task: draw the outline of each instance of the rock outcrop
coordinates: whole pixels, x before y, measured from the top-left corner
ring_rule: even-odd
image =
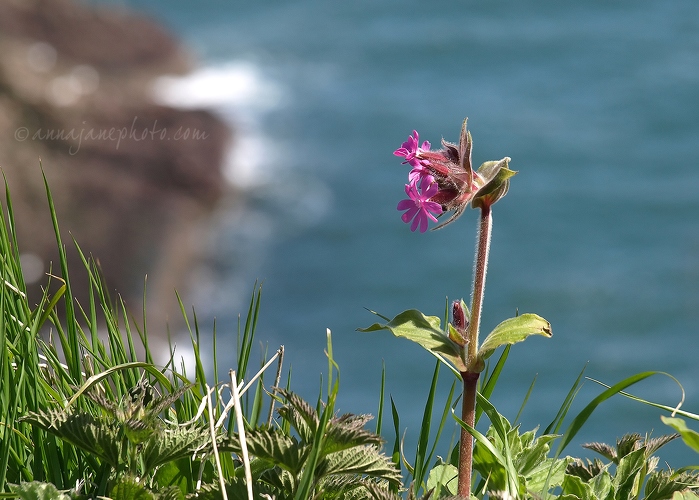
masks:
[[[46,172],[71,262],[77,270],[80,261],[69,236],[76,238],[83,251],[98,258],[110,290],[117,290],[137,305],[142,296],[144,275],[148,274],[148,292],[153,314],[164,314],[163,303],[174,303],[174,288],[185,289],[187,282],[186,270],[197,250],[198,232],[205,229],[206,216],[222,195],[225,185],[221,168],[232,135],[224,123],[207,111],[173,109],[154,104],[149,95],[151,80],[162,74],[182,74],[192,66],[189,55],[171,35],[152,20],[129,13],[77,3],[73,0],[1,0],[0,5],[0,166],[9,184],[17,225],[20,249],[26,257],[28,275],[40,267],[45,274],[51,261],[57,266],[56,246],[46,201],[41,168]],[[71,277],[84,296],[86,277]]]

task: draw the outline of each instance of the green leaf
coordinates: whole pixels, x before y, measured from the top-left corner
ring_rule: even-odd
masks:
[[[604,391],[590,402],[573,420],[565,432],[557,450],[555,456],[558,457],[578,432],[597,407],[600,404],[624,389],[653,375],[663,373],[655,371],[648,371],[639,373],[635,375],[628,377],[615,385]]]
[[[249,455],[260,458],[289,471],[295,475],[299,475],[307,459],[311,449],[310,444],[302,443],[278,430],[273,428],[263,428],[247,431],[246,436],[246,443]],[[238,437],[237,435],[223,438],[218,446],[220,451],[232,451],[238,454],[242,451]]]
[[[192,471],[194,466],[190,456],[189,457],[169,462],[158,468],[154,476],[154,482],[159,488],[170,487],[177,487],[183,493],[190,489],[189,485],[193,483],[192,479],[196,477]]]
[[[644,489],[644,496],[645,500],[663,500],[671,498],[675,492],[678,492],[691,489],[696,489],[699,479],[695,473],[685,472],[680,472],[669,470],[657,470],[650,473],[647,477]]]
[[[331,419],[326,433],[323,451],[324,454],[331,453],[358,446],[365,445],[373,445],[380,446],[383,442],[382,437],[362,427],[372,418],[370,415],[357,415],[347,414],[337,418]]]
[[[694,451],[699,452],[699,433],[687,427],[683,419],[660,416],[661,420],[667,425],[671,427],[681,434],[682,438],[686,445],[693,449]]]
[[[458,470],[453,464],[438,464],[430,472],[427,481],[426,491],[434,489],[438,497],[445,494],[456,495],[457,491],[457,482]]]
[[[620,500],[632,498],[634,489],[638,481],[643,481],[644,478],[637,477],[641,471],[646,462],[645,449],[641,448],[621,458],[617,466],[616,473],[613,480],[613,485],[615,489],[615,498]]]
[[[532,443],[524,447],[516,454],[515,465],[519,473],[527,477],[545,460],[550,448],[549,443],[558,437],[557,435],[545,435],[538,438]]]
[[[67,414],[61,411],[53,411],[43,414],[39,414],[31,412],[21,419],[41,428],[54,435],[106,461],[114,468],[118,468],[121,454],[121,443],[117,423],[110,421],[102,421],[86,413],[74,414]]]
[[[502,463],[505,469],[507,477],[507,490],[514,495],[518,494],[518,471],[514,468],[513,457],[508,438],[508,434],[511,429],[511,425],[507,419],[496,410],[492,403],[479,393],[477,393],[477,401],[479,406],[483,407],[484,411],[490,420],[492,425],[492,435],[498,439],[502,446],[502,457],[506,460]]]
[[[419,344],[444,363],[449,366],[451,370],[458,374],[467,370],[461,355],[462,348],[450,339],[440,328],[440,319],[435,316],[427,316],[415,309],[404,311],[387,323],[376,323],[366,328],[361,328],[357,331],[368,332],[386,329],[390,331],[397,337],[403,337]]]
[[[208,432],[204,429],[193,427],[179,427],[173,430],[165,430],[152,434],[148,440],[143,443],[140,453],[142,457],[144,471],[151,471],[164,464],[184,457],[191,456],[196,450],[204,445],[208,439]]]
[[[566,468],[568,463],[568,459],[543,459],[527,473],[526,480],[527,490],[534,492],[543,492],[543,488],[550,488],[558,486],[564,481]]]
[[[290,391],[284,389],[278,388],[277,393],[286,399],[288,404],[278,410],[279,415],[286,420],[290,422],[292,427],[297,431],[301,439],[304,443],[308,443],[312,442],[319,424],[319,418],[315,409],[308,403],[297,395]]]
[[[672,497],[672,500],[699,500],[699,496],[695,493],[690,490],[684,490],[686,491],[675,492]]]
[[[465,429],[473,436],[476,441],[473,454],[473,469],[479,472],[484,478],[488,478],[488,485],[494,485],[495,490],[504,490],[507,486],[507,473],[508,461],[490,440],[485,436],[462,420],[452,412],[453,417],[461,427]]]
[[[550,323],[543,318],[535,314],[525,314],[506,320],[499,324],[485,339],[479,349],[478,357],[483,360],[487,359],[499,346],[520,342],[533,335],[540,335],[548,337],[552,337],[551,327]]]
[[[352,474],[363,475],[383,479],[389,481],[395,485],[400,485],[402,481],[402,475],[390,458],[383,454],[376,448],[372,446],[361,446],[331,454],[320,461],[315,471],[316,477],[322,477],[339,474]]]
[[[10,485],[10,489],[16,496],[22,500],[69,500],[70,496],[64,493],[62,493],[52,484],[35,481],[14,485]]]
[[[591,486],[583,481],[580,477],[568,475],[565,475],[562,485],[562,491],[564,495],[571,495],[581,500],[592,500],[595,498]]]
[[[123,476],[118,482],[114,484],[109,496],[114,500],[154,500],[156,496],[142,485],[138,483],[135,479],[128,476]]]
[[[607,469],[603,469],[598,475],[588,481],[592,488],[595,498],[603,499],[608,497],[609,493],[612,489],[612,478],[610,474]]]

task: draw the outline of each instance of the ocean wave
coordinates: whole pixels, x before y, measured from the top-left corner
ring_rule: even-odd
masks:
[[[223,64],[202,67],[185,76],[168,75],[157,78],[152,87],[152,95],[155,102],[168,106],[186,109],[208,109],[220,116],[234,131],[234,141],[224,165],[224,174],[227,180],[237,188],[248,189],[269,183],[274,176],[274,169],[283,153],[279,141],[273,141],[264,131],[263,122],[265,117],[282,106],[286,98],[285,89],[280,83],[265,75],[260,67],[249,61],[231,61]]]

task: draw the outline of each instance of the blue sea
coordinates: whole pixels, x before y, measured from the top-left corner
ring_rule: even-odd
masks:
[[[462,120],[467,116],[474,143],[473,164],[509,156],[518,175],[512,179],[509,194],[494,207],[494,226],[481,335],[518,312],[536,312],[552,322],[553,338],[535,337],[514,346],[492,400],[503,414],[514,421],[533,381],[534,387],[520,418],[523,430],[547,427],[579,374],[611,385],[642,371],[664,371],[676,378],[656,374],[628,391],[668,406],[678,405],[685,390],[684,410],[699,413],[699,14],[697,0],[542,1],[474,1],[360,0],[350,1],[111,0],[157,18],[181,38],[201,65],[191,75],[158,83],[158,98],[175,105],[210,108],[234,126],[237,141],[226,166],[226,178],[245,195],[224,202],[211,221],[209,261],[197,271],[191,301],[206,329],[216,317],[220,369],[234,368],[234,345],[239,313],[244,316],[256,279],[264,283],[258,338],[271,352],[284,343],[294,389],[314,402],[326,367],[326,328],[332,329],[334,355],[340,367],[340,411],[377,413],[382,365],[386,370],[386,392],[396,403],[406,435],[406,453],[411,456],[435,364],[434,358],[417,346],[387,333],[357,333],[377,319],[367,309],[390,316],[415,307],[430,315],[443,316],[447,299],[469,298],[477,216],[472,209],[444,230],[412,234],[395,207],[404,196],[407,169],[393,153],[414,129],[436,146],[442,138],[457,142]],[[661,410],[618,396],[601,404],[566,453],[590,455],[578,446],[588,441],[612,442],[626,432],[659,435],[671,432],[660,420]],[[678,441],[661,450],[660,457],[675,467],[699,462],[699,456]],[[587,379],[570,412],[569,420],[605,388]],[[454,379],[445,368],[440,372],[440,406]],[[438,453],[446,456],[452,427]],[[384,429],[392,441],[389,411]]]

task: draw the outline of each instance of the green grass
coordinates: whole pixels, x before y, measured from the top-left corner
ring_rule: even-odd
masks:
[[[251,491],[272,493],[276,498],[308,498],[322,491],[358,490],[354,483],[387,491],[388,483],[397,491],[400,477],[392,461],[381,453],[379,436],[363,429],[366,419],[334,416],[334,403],[339,387],[339,371],[333,359],[330,335],[327,348],[329,365],[327,394],[316,402],[316,413],[298,412],[310,407],[289,390],[290,372],[287,376],[287,390],[275,389],[282,377],[283,347],[273,353],[256,369],[251,361],[262,297],[262,286],[254,285],[246,317],[239,322],[237,337],[230,342],[237,346],[237,366],[230,369],[230,379],[220,381],[216,354],[217,332],[201,332],[194,310],[190,313],[177,295],[194,356],[193,370],[190,374],[171,346],[167,365],[157,366],[149,346],[145,304],[142,323],[135,323],[123,301],[111,298],[94,260],[85,256],[74,240],[81,261],[69,265],[50,191],[46,184],[48,215],[52,219],[59,255],[56,272],[48,273],[39,302],[31,306],[22,274],[10,193],[6,186],[0,233],[2,292],[0,296],[0,413],[0,496],[63,494],[127,498],[182,498],[186,496],[246,498]],[[87,273],[89,290],[87,302],[78,304],[71,287],[70,268]],[[200,348],[204,334],[213,338],[213,375],[208,375]],[[298,477],[287,474],[292,467]]]
[[[313,406],[292,393],[290,369],[284,375],[283,349],[265,352],[259,367],[250,362],[262,303],[262,286],[254,284],[245,316],[240,318],[236,338],[223,340],[237,346],[236,367],[221,367],[216,356],[217,331],[201,332],[196,314],[178,300],[195,359],[190,374],[171,346],[166,365],[158,366],[149,345],[144,293],[143,319],[137,324],[121,299],[111,297],[94,260],[84,255],[74,240],[81,261],[68,263],[55,209],[47,184],[48,217],[52,220],[60,259],[46,278],[40,297],[30,300],[22,274],[10,193],[6,185],[0,233],[0,497],[43,498],[218,498],[341,499],[447,498],[454,495],[459,444],[442,445],[441,436],[463,424],[475,438],[473,495],[477,498],[692,499],[699,482],[691,464],[679,471],[658,468],[657,449],[675,437],[653,440],[630,434],[613,445],[597,443],[590,447],[603,458],[585,461],[562,455],[598,406],[618,394],[682,417],[699,420],[697,415],[634,397],[624,390],[658,373],[645,371],[605,388],[575,415],[570,412],[583,380],[582,371],[541,436],[514,425],[489,402],[512,349],[508,344],[480,376],[476,422],[484,415],[490,424],[483,433],[458,419],[458,373],[447,395],[437,393],[441,362],[437,360],[414,450],[404,450],[400,414],[392,399],[386,402],[385,367],[382,373],[375,432],[367,430],[368,415],[336,415],[334,405],[340,386],[340,369],[334,361],[330,331],[327,340],[327,384]],[[691,447],[699,452],[699,435],[677,417],[665,420]],[[87,273],[89,292],[84,303],[77,302],[70,281],[70,270]],[[212,337],[212,353],[201,353],[202,337]],[[387,445],[380,436],[385,429],[393,441]],[[204,368],[211,359],[213,375]],[[519,413],[524,411],[533,383]],[[221,368],[230,368],[224,380]]]

